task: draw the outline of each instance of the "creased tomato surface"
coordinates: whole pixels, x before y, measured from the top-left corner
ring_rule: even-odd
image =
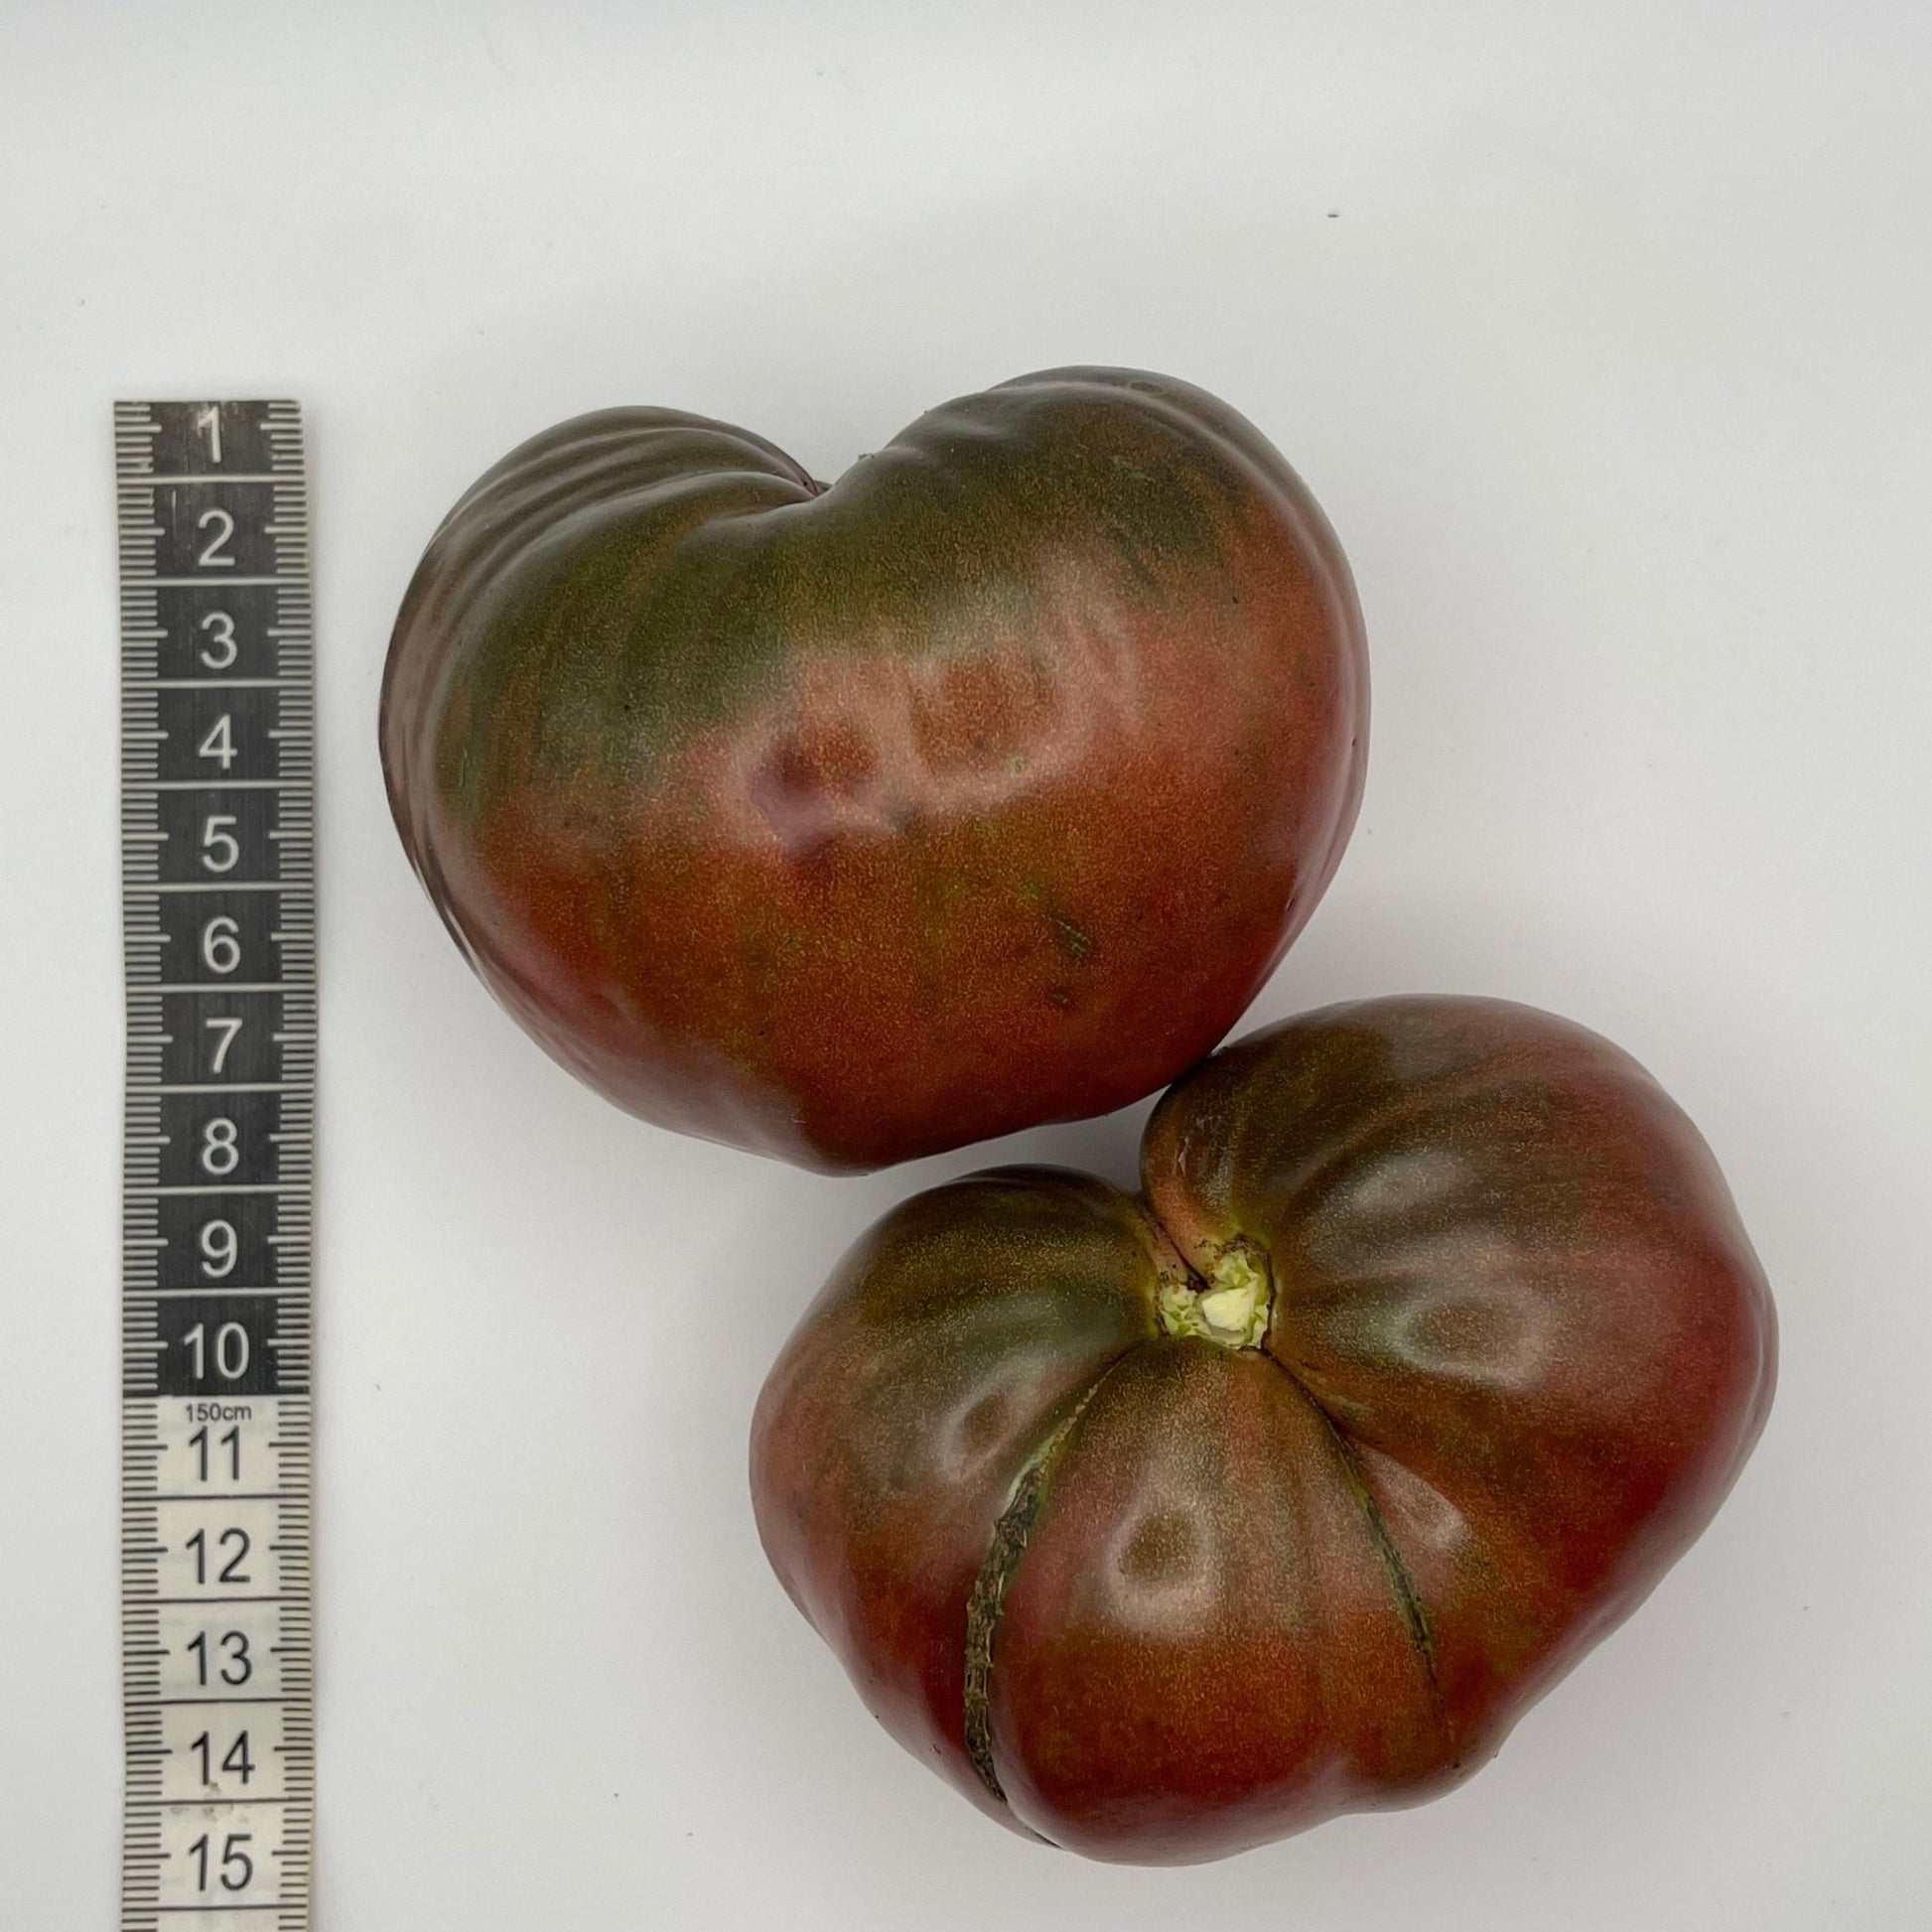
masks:
[[[1071,1172],[1023,1168],[979,1174],[908,1199],[860,1240],[788,1342],[759,1399],[751,1449],[759,1534],[779,1578],[892,1734],[1004,1823],[1097,1858],[1185,1863],[1240,1850],[1344,1811],[1411,1803],[1445,1789],[1490,1756],[1520,1713],[1639,1602],[1712,1517],[1757,1438],[1774,1388],[1776,1323],[1769,1293],[1714,1160],[1687,1118],[1628,1055],[1577,1026],[1519,1006],[1469,999],[1398,998],[1330,1008],[1227,1047],[1170,1091],[1149,1122],[1140,1198]]]

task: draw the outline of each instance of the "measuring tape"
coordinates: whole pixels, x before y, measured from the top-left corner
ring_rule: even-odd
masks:
[[[316,1038],[313,650],[307,502],[299,406],[276,402],[122,403],[115,407],[122,651],[122,886],[127,1013],[123,1241],[122,1614],[126,1767],[121,1899],[122,1932],[303,1932],[308,1926],[313,1828],[311,1228]]]

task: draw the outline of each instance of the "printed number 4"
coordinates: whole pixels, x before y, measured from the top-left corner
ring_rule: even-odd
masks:
[[[236,757],[230,713],[221,713],[197,747],[197,755],[204,759],[214,759],[224,774]]]

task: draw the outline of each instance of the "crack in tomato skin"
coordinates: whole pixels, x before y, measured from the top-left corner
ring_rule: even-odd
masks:
[[[994,1648],[1004,1596],[1025,1556],[1028,1540],[1045,1503],[1052,1462],[1108,1372],[1102,1372],[1046,1437],[1023,1468],[995,1525],[968,1603],[966,1617],[963,1729],[968,1758],[990,1793],[1003,1806],[1009,1803],[999,1777],[993,1754],[990,1696]]]

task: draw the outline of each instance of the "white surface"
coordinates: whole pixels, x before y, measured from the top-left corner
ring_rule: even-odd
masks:
[[[1091,5],[37,5],[0,7],[0,1047],[6,1380],[0,1415],[0,1923],[51,1932],[109,1922],[117,1829],[114,1424],[119,1037],[109,401],[116,396],[294,393],[308,406],[319,535],[323,865],[321,1923],[330,1932],[1271,1928],[1458,1932],[1895,1932],[1932,1911],[1932,1441],[1928,1287],[1932,391],[1932,19],[1920,1]],[[407,871],[385,815],[372,733],[386,627],[423,540],[460,488],[526,432],[596,404],[667,401],[756,426],[825,475],[952,393],[1076,358],[1151,364],[1218,390],[1275,438],[1326,504],[1354,561],[1371,629],[1376,711],[1367,810],[1335,887],[1254,1017],[1387,989],[1488,990],[1576,1015],[1634,1048],[1701,1122],[1724,1162],[1780,1297],[1785,1370],[1768,1434],[1722,1518],[1638,1616],[1529,1717],[1489,1770],[1433,1808],[1342,1823],[1219,1866],[1148,1874],[1087,1864],[1003,1836],[884,1738],[762,1566],[745,1493],[745,1424],[766,1362],[834,1256],[891,1199],[988,1153],[842,1183],[664,1135],[612,1112],[527,1045],[466,972]],[[1118,1118],[999,1147],[1127,1173],[1138,1119]]]

